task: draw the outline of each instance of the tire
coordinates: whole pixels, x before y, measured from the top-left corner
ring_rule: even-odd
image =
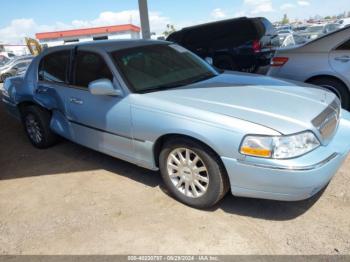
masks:
[[[184,204],[197,208],[208,208],[213,206],[225,196],[229,189],[229,181],[225,170],[220,160],[212,150],[198,142],[187,138],[178,137],[170,140],[165,143],[160,153],[159,160],[159,164],[161,175],[165,184],[171,195]],[[196,168],[192,166],[181,163],[177,163],[172,156],[176,157],[179,162],[180,154],[186,159],[186,149],[189,153],[189,163],[195,164]],[[174,164],[178,170],[173,169]],[[200,179],[197,179],[199,174]],[[188,189],[186,192],[186,185]]]
[[[230,56],[226,55],[222,55],[215,57],[213,63],[214,66],[220,69],[237,71],[238,69],[237,65],[233,62],[233,60]]]
[[[57,140],[57,136],[51,131],[50,126],[51,115],[50,112],[38,106],[33,105],[27,106],[21,110],[22,116],[22,121],[26,134],[30,141],[36,148],[43,149],[47,148],[55,144]]]
[[[349,110],[350,108],[350,98],[348,89],[345,84],[344,84],[340,81],[336,79],[324,77],[320,78],[316,78],[308,82],[315,85],[321,86],[327,89],[332,92],[336,95],[341,99],[342,107],[347,110]]]

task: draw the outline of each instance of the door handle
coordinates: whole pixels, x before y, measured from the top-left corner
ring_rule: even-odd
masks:
[[[48,88],[44,87],[40,87],[36,89],[36,93],[39,94],[44,94],[48,92]]]
[[[348,62],[350,61],[350,56],[343,56],[339,57],[335,57],[335,58],[336,61],[345,62],[343,63]]]
[[[79,105],[83,104],[83,100],[77,98],[71,97],[70,100],[71,103],[79,104]]]

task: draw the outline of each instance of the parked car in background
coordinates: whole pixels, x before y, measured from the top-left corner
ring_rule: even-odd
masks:
[[[170,35],[167,40],[180,44],[203,58],[211,58],[215,67],[223,69],[251,72],[255,72],[260,66],[268,65],[274,52],[274,48],[272,39],[276,36],[276,32],[272,24],[266,18],[249,18],[244,17],[203,24],[185,28]]]
[[[323,33],[326,34],[330,33],[337,30],[341,28],[340,24],[336,23],[331,23],[327,24],[324,26]]]
[[[25,56],[23,57],[17,57],[11,60],[7,63],[0,67],[0,82],[4,82],[6,78],[13,76],[20,75],[18,74],[23,74],[31,62],[33,58],[32,56]]]
[[[350,18],[344,18],[337,21],[337,23],[341,25],[339,26],[342,28],[346,27],[350,25]]]
[[[307,29],[308,25],[304,24],[300,24],[302,25],[297,25],[292,27],[293,32],[297,33],[301,31],[305,31]]]
[[[290,35],[291,36],[293,35],[293,31],[289,30],[279,30],[275,33],[277,33],[277,35],[275,39],[274,40],[276,39],[278,42],[277,46],[284,46],[284,43],[287,38],[290,39]],[[293,39],[293,43],[294,43],[294,39],[292,38]]]
[[[272,60],[268,75],[270,76],[295,80],[322,86],[336,94],[341,99],[343,108],[350,109],[350,32],[350,27],[347,27],[331,33],[301,46],[291,48],[279,49]]]
[[[292,31],[292,26],[290,25],[283,25],[285,26],[280,26],[275,29],[278,31],[286,31],[284,30]]]
[[[42,149],[53,145],[58,135],[88,147],[152,170],[160,170],[164,183],[171,194],[181,202],[199,208],[209,207],[215,204],[230,190],[234,196],[241,196],[289,201],[309,198],[327,185],[347,156],[350,149],[350,113],[340,109],[339,99],[329,91],[317,87],[308,88],[292,83],[268,77],[237,72],[219,72],[197,56],[179,45],[163,41],[127,40],[121,41],[105,41],[49,48],[34,59],[24,77],[13,77],[4,81],[3,100],[8,111],[23,122],[28,138],[34,146]]]
[[[3,51],[1,51],[0,54],[0,67],[5,64],[9,61],[15,56],[11,53]]]
[[[313,40],[323,35],[324,34],[325,26],[327,25],[323,24],[316,24],[318,25],[314,25],[307,27],[307,28],[301,35],[305,36],[307,39],[312,40]]]
[[[5,51],[1,51],[0,54],[0,56],[4,56],[8,58],[9,59],[15,58],[16,57],[14,53]]]

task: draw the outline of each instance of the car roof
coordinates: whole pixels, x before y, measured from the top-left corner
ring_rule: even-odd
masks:
[[[165,44],[170,43],[170,42],[159,40],[149,40],[140,39],[136,40],[105,40],[86,42],[79,43],[59,46],[51,47],[45,49],[43,53],[44,54],[50,53],[55,51],[68,50],[81,47],[86,47],[90,49],[103,49],[108,52],[118,51],[119,50],[149,45],[160,44]]]
[[[340,29],[339,29],[308,42],[304,44],[300,45],[290,48],[283,49],[280,51],[285,52],[311,52],[309,53],[316,52],[328,52],[334,48],[335,46],[340,44],[348,40],[349,39],[350,27],[345,27]]]

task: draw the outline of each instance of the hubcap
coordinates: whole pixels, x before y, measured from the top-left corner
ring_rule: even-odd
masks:
[[[171,181],[177,190],[188,197],[196,198],[200,197],[205,194],[208,188],[209,182],[209,178],[207,169],[203,161],[196,153],[189,149],[185,148],[177,148],[172,151],[169,155],[167,161],[167,170],[170,177]]]
[[[33,115],[30,114],[26,116],[25,121],[26,129],[29,136],[32,141],[38,144],[39,143],[42,141],[42,133],[38,122]]]

